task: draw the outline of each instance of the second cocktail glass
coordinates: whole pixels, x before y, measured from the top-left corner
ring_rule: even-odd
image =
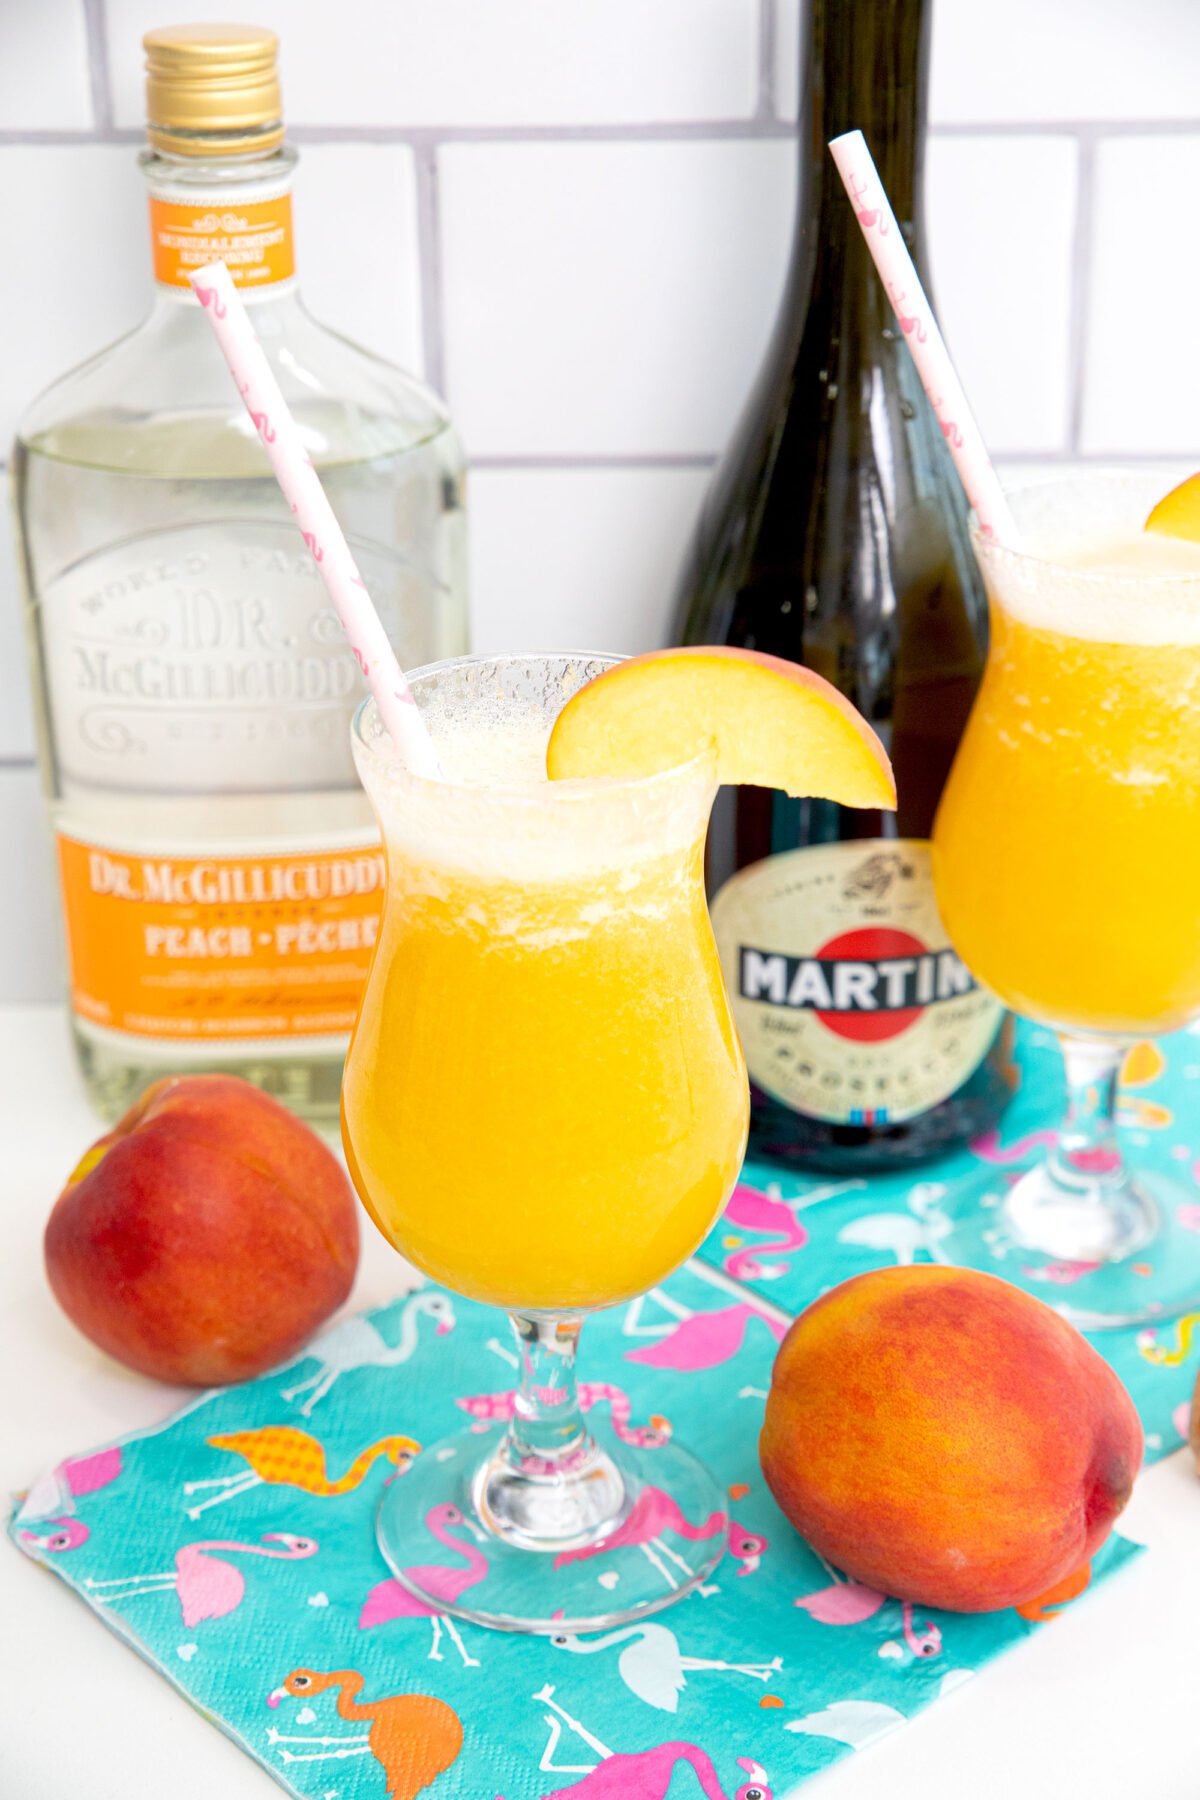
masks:
[[[732,1190],[745,1146],[749,1093],[704,904],[703,842],[717,777],[709,755],[645,780],[548,782],[543,758],[550,729],[565,700],[613,659],[563,655],[457,660],[410,677],[446,774],[441,782],[414,777],[396,760],[371,703],[359,710],[353,735],[356,760],[386,843],[389,879],[380,939],[353,1039],[343,1087],[343,1136],[357,1189],[386,1238],[427,1274],[459,1293],[509,1311],[519,1360],[513,1418],[481,1435],[478,1425],[428,1447],[383,1500],[379,1542],[398,1579],[435,1611],[515,1630],[569,1632],[611,1625],[654,1611],[701,1583],[723,1551],[728,1523],[721,1491],[701,1465],[654,1422],[619,1441],[583,1420],[574,1357],[586,1313],[630,1299],[663,1281],[699,1245]],[[487,1577],[456,1600],[428,1576],[430,1514],[485,1539]],[[619,1587],[600,1588],[589,1555],[602,1541],[621,1556]]]
[[[1097,476],[1056,483],[1014,497],[1015,518],[1028,549],[1019,551],[976,533],[976,547],[991,601],[992,639],[984,680],[937,817],[933,856],[937,899],[952,940],[970,967],[1013,1009],[1057,1031],[1062,1046],[1068,1087],[1068,1115],[1048,1158],[1014,1185],[999,1209],[983,1213],[972,1199],[945,1248],[949,1256],[1021,1278],[1084,1327],[1151,1321],[1200,1305],[1200,1237],[1190,1225],[1195,1193],[1162,1174],[1129,1169],[1116,1128],[1117,1084],[1124,1058],[1134,1041],[1176,1030],[1200,1016],[1200,547],[1142,531],[1161,486],[1153,478]]]

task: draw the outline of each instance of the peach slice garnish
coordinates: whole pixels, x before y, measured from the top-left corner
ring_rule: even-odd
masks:
[[[574,694],[557,717],[547,748],[547,770],[551,779],[610,777],[632,778],[672,768],[715,746],[719,781],[781,789],[794,797],[822,797],[855,807],[894,809],[897,797],[890,762],[878,738],[858,712],[827,680],[794,663],[741,648],[699,646],[652,652],[614,665]]]
[[[1176,538],[1200,543],[1200,473],[1189,477],[1166,494],[1152,509],[1145,523],[1145,530]]]

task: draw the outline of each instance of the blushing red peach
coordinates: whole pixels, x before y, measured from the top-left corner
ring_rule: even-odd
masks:
[[[901,1599],[967,1613],[1022,1605],[1047,1594],[1095,1556],[1128,1498],[1142,1457],[1142,1429],[1133,1402],[1113,1370],[1073,1327],[1039,1300],[994,1276],[931,1264],[875,1271],[842,1283],[808,1308],[792,1325],[778,1352],[759,1447],[764,1476],[784,1513],[821,1556],[859,1582]]]
[[[80,1161],[49,1216],[44,1245],[48,1281],[63,1310],[89,1339],[127,1366],[166,1381],[207,1386],[247,1379],[292,1356],[349,1292],[357,1265],[359,1238],[356,1204],[346,1174],[325,1144],[287,1109],[246,1081],[221,1074],[159,1080]]]

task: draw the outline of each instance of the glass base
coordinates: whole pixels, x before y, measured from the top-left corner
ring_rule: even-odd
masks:
[[[1196,1212],[1194,1191],[1164,1175],[1140,1172],[1114,1192],[1084,1181],[1068,1194],[1044,1164],[1021,1176],[1007,1192],[948,1194],[939,1204],[954,1226],[940,1243],[941,1260],[995,1273],[1036,1295],[1081,1329],[1098,1330],[1164,1321],[1200,1307],[1200,1232],[1183,1222]]]
[[[503,1454],[504,1428],[475,1425],[424,1448],[410,1470],[387,1486],[377,1517],[377,1541],[402,1590],[419,1600],[433,1613],[507,1631],[558,1635],[599,1630],[645,1617],[697,1590],[703,1592],[726,1547],[729,1523],[724,1497],[710,1474],[690,1453],[669,1442],[643,1448],[595,1434],[568,1475],[542,1476],[535,1464],[520,1470]]]

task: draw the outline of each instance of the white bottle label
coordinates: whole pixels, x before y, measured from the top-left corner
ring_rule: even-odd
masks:
[[[953,1094],[985,1059],[1004,1012],[998,1000],[979,986],[950,946],[934,897],[929,846],[925,842],[869,840],[817,846],[773,856],[739,871],[716,895],[711,908],[714,931],[750,1076],[766,1093],[800,1112],[831,1123],[877,1126],[911,1119]]]

